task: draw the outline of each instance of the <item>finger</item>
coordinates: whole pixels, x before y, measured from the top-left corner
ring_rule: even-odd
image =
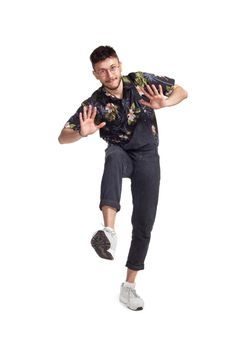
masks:
[[[145,101],[142,99],[138,101],[142,104],[142,105],[150,107],[150,103]]]
[[[159,85],[159,92],[162,96],[163,94],[163,90],[161,85]]]
[[[152,85],[153,93],[156,95],[160,94],[159,93],[157,89],[153,83]]]
[[[97,113],[97,107],[94,107],[92,113],[91,117],[89,118],[94,119],[95,119],[95,117]]]
[[[83,107],[83,120],[86,120],[87,116],[87,110],[85,104]]]
[[[90,118],[92,114],[92,105],[89,105],[88,107],[87,118]]]
[[[144,95],[150,99],[151,98],[151,94],[150,94],[143,88],[141,88],[141,90],[143,94]]]
[[[105,126],[106,124],[106,122],[104,122],[100,123],[98,126],[97,124],[97,129],[99,129]]]
[[[81,112],[79,114],[80,124],[82,127],[83,123],[83,117]]]
[[[152,95],[153,97],[155,93],[156,95],[156,93],[157,92],[152,90],[153,86],[153,84],[151,89],[151,86],[147,84],[146,87],[147,85],[147,90],[149,93],[151,98]]]
[[[136,86],[137,92],[138,90],[139,95],[142,95],[143,93],[144,92],[142,87],[138,86]]]

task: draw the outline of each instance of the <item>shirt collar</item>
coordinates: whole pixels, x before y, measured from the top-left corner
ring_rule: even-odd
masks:
[[[141,99],[141,97],[138,92],[133,83],[129,78],[128,76],[122,76],[121,78],[123,82],[123,99],[128,97],[128,93],[133,87],[135,91],[135,96],[137,100]],[[111,98],[115,99],[115,97],[109,93],[103,85],[102,84],[101,89],[102,93],[109,98]]]

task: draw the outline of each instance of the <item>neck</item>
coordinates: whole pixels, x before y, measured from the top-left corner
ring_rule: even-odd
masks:
[[[122,99],[123,97],[123,83],[122,78],[119,85],[116,89],[110,89],[106,87],[105,88],[108,93],[117,98]]]

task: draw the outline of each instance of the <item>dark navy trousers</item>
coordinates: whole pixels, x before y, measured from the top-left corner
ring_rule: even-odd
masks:
[[[148,249],[152,230],[155,219],[159,193],[160,173],[160,167],[158,151],[156,143],[151,143],[142,145],[137,148],[136,147],[125,149],[118,145],[110,144],[106,150],[105,165],[101,185],[101,190],[100,209],[105,205],[115,208],[118,212],[120,209],[120,202],[123,178],[131,178],[131,187],[133,206],[132,219],[132,238],[127,261],[126,266],[133,270],[140,270],[144,269],[144,263]]]

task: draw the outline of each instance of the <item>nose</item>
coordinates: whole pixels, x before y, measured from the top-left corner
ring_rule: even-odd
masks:
[[[114,75],[113,71],[112,73],[111,70],[108,69],[107,71],[106,69],[107,75],[108,78],[112,78]]]

